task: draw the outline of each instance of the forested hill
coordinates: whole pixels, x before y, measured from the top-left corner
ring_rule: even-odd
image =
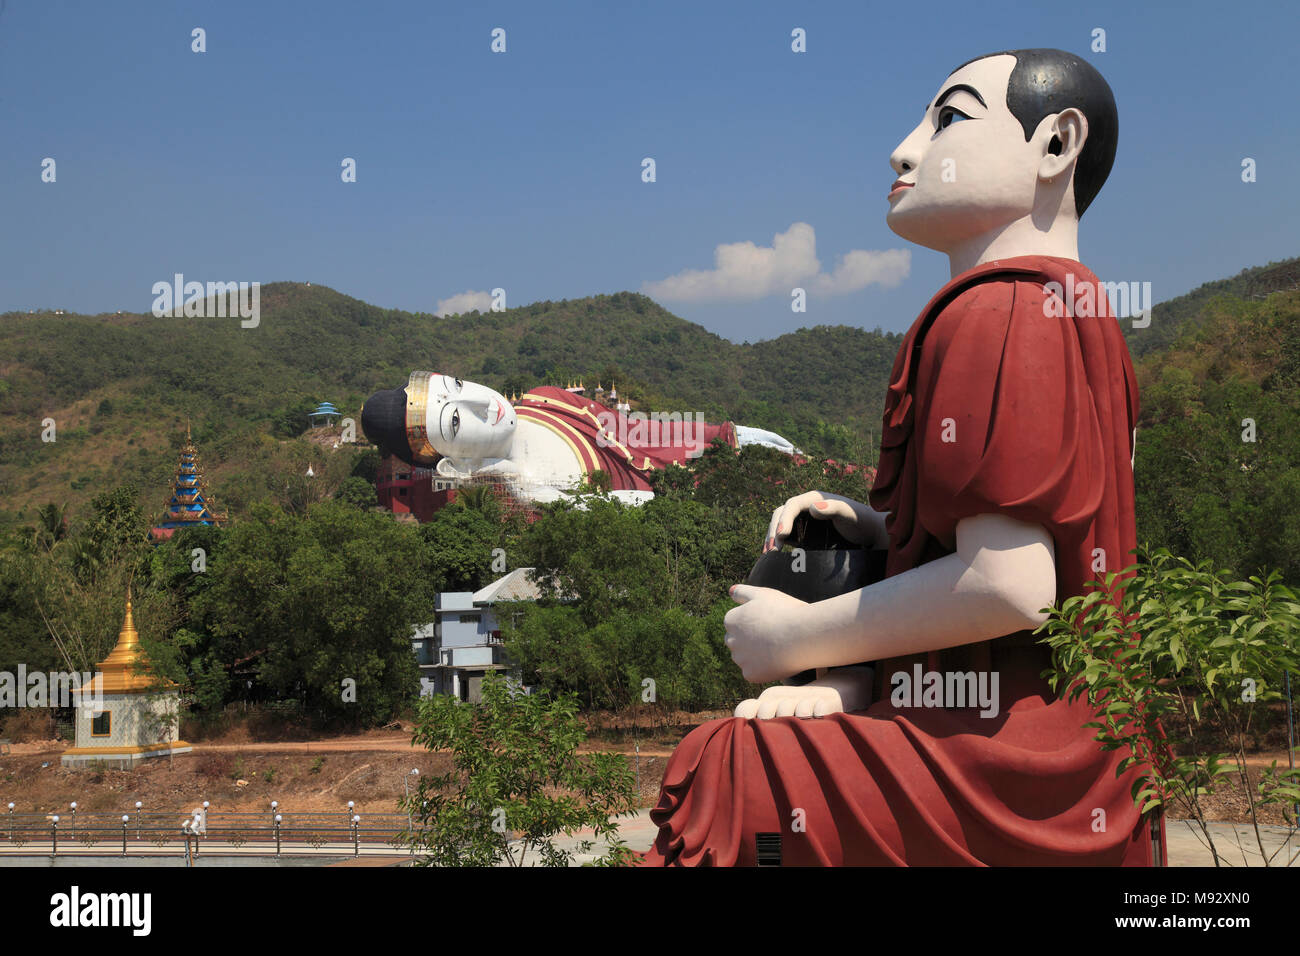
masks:
[[[160,511],[188,420],[218,498],[237,515],[261,499],[283,500],[310,461],[318,473],[330,447],[302,439],[306,412],[325,399],[355,418],[370,392],[403,384],[412,368],[440,370],[514,393],[539,384],[615,384],[637,409],[702,412],[710,418],[775,429],[817,455],[873,462],[883,398],[901,335],[822,325],[753,344],[735,344],[670,313],[642,294],[624,293],[526,305],[503,312],[447,317],[378,308],[324,287],[280,282],[262,288],[260,325],[246,330],[232,318],[181,319],[129,314],[77,315],[7,313],[0,317],[0,530],[34,523],[36,508],[48,502],[69,505],[74,516],[92,495],[129,482],[137,487],[141,507],[150,515]],[[1300,497],[1300,399],[1300,259],[1291,259],[1214,282],[1156,307],[1149,329],[1125,329],[1138,367],[1143,408],[1138,455],[1139,530],[1188,554],[1207,553],[1208,541],[1271,542],[1260,555],[1293,553],[1274,540],[1280,533],[1300,541],[1296,502]],[[1259,422],[1261,441],[1242,449],[1240,421],[1249,417]],[[56,421],[57,442],[41,442],[42,420]]]
[[[1169,346],[1190,325],[1195,326],[1205,318],[1207,305],[1215,298],[1221,296],[1245,299],[1263,299],[1276,292],[1300,290],[1300,256],[1265,265],[1244,269],[1235,276],[1208,282],[1181,296],[1162,302],[1155,306],[1150,327],[1135,330],[1130,323],[1123,323],[1131,354],[1136,359],[1146,354]]]
[[[359,420],[360,405],[374,390],[402,385],[413,368],[443,371],[511,393],[541,384],[615,385],[639,409],[704,413],[711,421],[728,419],[781,432],[812,452],[859,461],[871,455],[865,441],[878,428],[880,405],[900,336],[843,327],[815,327],[752,345],[732,343],[668,312],[644,295],[626,293],[530,304],[502,312],[446,317],[378,308],[325,287],[279,282],[261,288],[261,323],[244,329],[236,318],[163,318],[134,314],[8,313],[0,317],[0,528],[33,521],[35,507],[50,501],[77,505],[99,491],[127,481],[138,485],[147,510],[159,509],[188,420],[219,497],[236,511],[283,490],[283,479],[308,453],[282,447],[306,427],[306,412],[325,399]],[[57,441],[41,442],[42,420],[55,420]]]
[[[1197,560],[1208,557],[1245,573],[1267,565],[1281,570],[1292,585],[1300,581],[1300,367],[1300,289],[1247,297],[1218,294],[1191,314],[1169,347],[1149,352],[1137,361],[1141,402],[1136,461],[1138,537]]]

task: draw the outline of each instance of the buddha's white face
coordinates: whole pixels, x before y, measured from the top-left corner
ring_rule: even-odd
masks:
[[[430,376],[426,419],[429,443],[441,454],[456,460],[476,460],[505,457],[510,447],[516,424],[516,414],[506,398],[488,387],[441,374]]]
[[[1053,116],[1045,117],[1028,143],[1020,124],[1005,103],[1008,83],[1017,61],[1013,55],[1004,54],[973,61],[950,75],[927,107],[923,119],[889,157],[898,178],[888,197],[887,225],[900,237],[946,254],[962,243],[1028,217],[1034,210],[1039,168],[1051,137]]]

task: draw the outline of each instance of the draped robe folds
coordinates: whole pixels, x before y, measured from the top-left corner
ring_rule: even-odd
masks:
[[[706,424],[693,418],[636,422],[596,401],[555,386],[542,386],[529,391],[513,407],[519,419],[535,423],[561,436],[577,458],[585,475],[601,469],[609,477],[611,490],[651,490],[646,473],[672,464],[687,465],[716,439],[734,448],[739,444],[734,423]]]
[[[669,762],[652,819],[660,828],[646,865],[753,865],[756,834],[780,834],[783,865],[1152,865],[1149,823],[1139,817],[1130,794],[1136,768],[1116,777],[1121,751],[1104,752],[1084,723],[1094,718],[1085,700],[1059,700],[1041,676],[1051,656],[1029,631],[978,643],[876,663],[875,703],[864,711],[820,718],[720,719],[697,727],[681,742]],[[1028,255],[987,263],[952,279],[928,304],[906,335],[896,359],[886,400],[881,458],[869,503],[888,514],[888,576],[897,575],[955,551],[955,525],[964,518],[993,512],[1044,526],[1054,540],[1058,600],[1084,593],[1100,556],[1108,572],[1126,567],[1136,544],[1131,440],[1139,403],[1128,347],[1095,276],[1076,261]],[[981,716],[980,708],[894,706],[889,676],[919,664],[927,671],[997,671],[1000,697],[997,717]],[[1092,282],[1089,315],[1052,298],[1049,282],[1077,291]]]

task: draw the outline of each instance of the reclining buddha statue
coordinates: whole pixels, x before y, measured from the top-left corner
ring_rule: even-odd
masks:
[[[574,389],[546,386],[531,389],[513,403],[492,388],[444,374],[415,370],[405,387],[374,393],[363,407],[362,426],[366,437],[382,451],[410,464],[431,468],[445,480],[498,479],[518,498],[538,502],[556,500],[566,492],[584,487],[587,478],[600,470],[608,477],[610,496],[637,505],[654,496],[646,474],[670,464],[685,465],[717,439],[734,448],[760,444],[793,455],[799,450],[775,432],[731,423],[707,424],[699,413],[638,413],[622,402],[612,409]]]

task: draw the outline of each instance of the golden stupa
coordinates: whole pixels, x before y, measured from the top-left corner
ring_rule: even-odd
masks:
[[[128,585],[123,625],[116,644],[108,656],[96,667],[95,677],[83,688],[83,700],[76,710],[75,746],[66,749],[60,761],[64,767],[109,766],[128,769],[143,759],[190,752],[192,746],[179,738],[179,693],[173,682],[148,675],[146,658],[133,618],[130,590]]]
[[[137,693],[174,687],[169,680],[151,678],[147,672],[147,662],[133,618],[130,590],[128,585],[124,620],[117,643],[112,651],[97,667],[95,689],[104,694]]]

